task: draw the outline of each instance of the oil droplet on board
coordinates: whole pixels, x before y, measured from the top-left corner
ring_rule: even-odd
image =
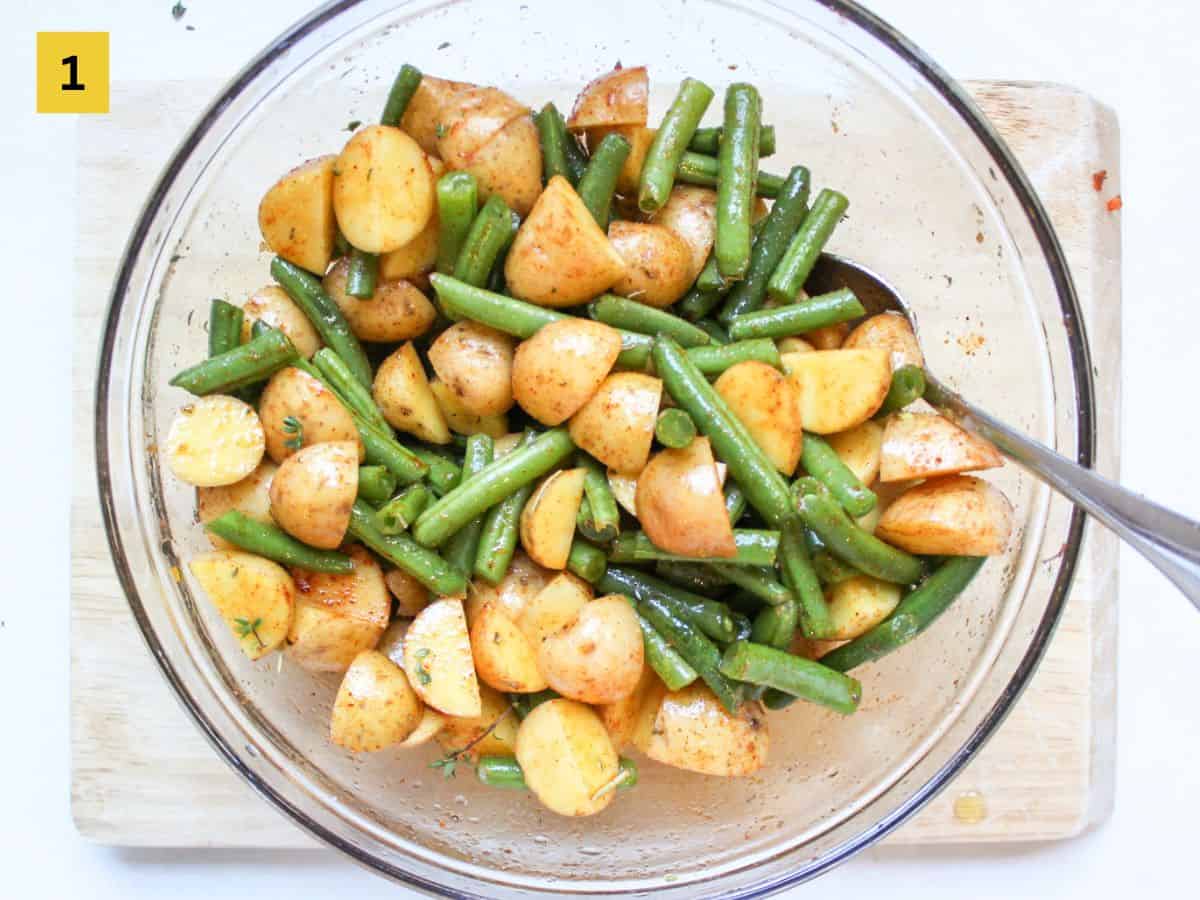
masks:
[[[963,793],[956,797],[953,806],[953,814],[958,821],[968,824],[977,824],[986,818],[987,812],[985,801],[983,796],[980,792],[972,790]]]

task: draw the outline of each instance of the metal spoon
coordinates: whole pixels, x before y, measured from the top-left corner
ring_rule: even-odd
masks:
[[[1118,535],[1123,540],[1136,549],[1180,589],[1200,611],[1200,524],[1150,501],[1056,453],[967,402],[926,370],[926,400],[946,413],[964,429],[981,436]],[[896,291],[877,275],[847,258],[826,253],[821,257],[805,285],[811,294],[823,293],[843,287],[851,288],[870,314],[890,310],[902,313],[920,338],[915,314]]]

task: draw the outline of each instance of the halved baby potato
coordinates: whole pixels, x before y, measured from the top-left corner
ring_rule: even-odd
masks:
[[[537,648],[536,667],[544,676],[545,682],[562,696],[590,704],[614,703],[630,695],[638,685],[644,666],[643,636],[637,615],[629,601],[622,595],[607,595],[586,604],[580,609],[577,618],[564,629],[545,638]]]
[[[349,258],[342,258],[329,270],[323,281],[323,287],[339,307],[355,335],[365,341],[388,343],[409,340],[425,333],[431,327],[437,316],[436,308],[424,293],[407,280],[380,280],[372,297],[364,299],[351,296],[345,291],[349,265]]]
[[[686,448],[661,450],[651,458],[638,478],[636,497],[637,516],[647,536],[655,546],[670,553],[699,558],[735,557],[737,549],[709,439],[698,436]]]
[[[231,510],[236,510],[251,519],[266,524],[274,524],[270,511],[270,485],[278,466],[269,459],[264,459],[252,473],[232,485],[197,488],[197,513],[201,523],[206,524]],[[205,532],[215,548],[233,550],[238,548],[211,532]]]
[[[610,487],[619,506],[631,515],[637,516],[636,501],[636,495],[639,477],[622,474],[616,470],[610,468],[607,472],[607,479]]]
[[[512,386],[515,400],[526,412],[547,426],[557,426],[575,414],[599,389],[620,353],[622,338],[616,329],[602,323],[576,318],[567,318],[544,326],[517,347],[512,366]]]
[[[619,67],[594,79],[585,86],[578,96],[566,125],[569,129],[578,131],[599,126],[645,126],[648,116],[648,74],[645,66],[626,68]]]
[[[633,691],[616,701],[600,705],[597,710],[615,748],[619,752],[630,743],[642,708],[655,686],[661,684],[652,667],[644,664],[639,680]],[[659,701],[655,700],[656,711]]]
[[[525,609],[546,585],[555,579],[555,574],[534,562],[528,555],[518,549],[515,553],[507,571],[499,583],[493,586],[480,579],[474,580],[470,587],[465,608],[468,623],[472,622],[476,611],[486,603],[492,602],[499,606],[510,618],[519,623]]]
[[[587,705],[567,699],[554,699],[538,705],[521,723],[516,740],[516,756],[529,788],[549,810],[567,816],[583,816],[600,812],[612,802],[614,791],[602,790],[612,782],[619,770],[618,756],[599,716]]]
[[[366,650],[356,656],[344,676],[335,699],[331,716],[330,735],[333,742],[353,752],[373,752],[404,741],[421,722],[423,705],[409,684],[404,671],[385,655],[373,650]]]
[[[901,411],[888,417],[881,439],[880,479],[886,482],[900,481],[995,468],[1003,465],[1003,459],[995,447],[985,440],[964,430],[939,414]]]
[[[876,421],[868,420],[850,429],[828,436],[827,441],[839,458],[855,475],[863,485],[870,486],[880,474],[881,456],[884,430]]]
[[[974,476],[952,475],[929,480],[911,488],[894,500],[883,513],[876,528],[876,535],[883,540],[909,552],[924,555],[990,556],[1002,553],[1011,535],[1013,510],[1009,501],[997,488]]]
[[[295,606],[296,587],[287,571],[276,563],[253,554],[237,551],[211,551],[195,557],[189,564],[190,570],[238,640],[239,647],[250,659],[256,660],[278,647],[287,637]]]
[[[505,413],[481,416],[469,411],[462,403],[461,399],[443,382],[436,377],[429,381],[429,387],[450,430],[461,435],[485,434],[495,439],[505,436],[508,432],[508,421]]]
[[[843,347],[844,341],[849,333],[850,327],[848,323],[839,323],[827,326],[804,333],[804,338],[815,350],[822,351],[835,350]]]
[[[380,280],[386,282],[423,279],[434,267],[437,259],[440,227],[436,201],[433,212],[424,228],[411,240],[402,246],[380,255],[378,263],[378,275]],[[435,182],[446,170],[445,164],[438,157],[426,156]]]
[[[421,707],[421,717],[416,727],[409,735],[399,742],[399,746],[409,748],[423,745],[433,739],[443,727],[447,718],[441,713],[419,700]],[[400,668],[404,669],[403,647],[404,641],[410,622],[406,619],[396,619],[391,622],[378,643],[376,650]]]
[[[586,470],[581,468],[553,472],[541,482],[522,511],[520,519],[520,538],[522,547],[533,561],[549,569],[558,570],[565,568],[574,535],[577,515],[581,503]]]
[[[714,245],[716,229],[716,191],[710,188],[684,184],[676,184],[666,202],[654,215],[651,221],[668,229],[680,237],[689,248],[691,255],[691,265],[689,271],[689,284],[694,281],[703,268]]]
[[[798,463],[802,448],[803,432],[800,416],[800,396],[792,383],[775,368],[763,362],[747,361],[732,366],[720,375],[713,386],[774,466],[785,475],[792,475]]]
[[[799,394],[802,426],[805,430],[824,435],[847,430],[869,419],[879,408],[885,398],[891,382],[891,368],[888,351],[878,348],[819,350],[809,353],[790,353],[781,355],[784,368]]]
[[[465,169],[476,178],[481,201],[498,194],[508,207],[523,217],[528,216],[542,189],[542,158],[538,130],[531,117],[521,114],[507,123],[501,130],[457,168]]]
[[[471,646],[477,674],[482,682],[498,690],[510,693],[531,693],[546,689],[547,681],[539,667],[537,654],[524,633],[502,607],[494,601],[484,603],[474,612],[470,626]]]
[[[900,586],[866,576],[855,576],[830,587],[825,594],[832,626],[827,638],[834,640],[850,640],[863,634],[888,617],[900,602],[902,591]]]
[[[417,615],[406,634],[404,651],[405,671],[412,674],[411,682],[418,695],[428,704],[451,716],[474,717],[480,714],[480,692],[473,661],[470,640],[462,602],[455,599],[439,599],[430,604]]]
[[[923,354],[910,324],[905,316],[898,312],[888,311],[868,318],[855,327],[845,339],[842,346],[847,349],[855,349],[871,347],[886,349],[889,353],[893,370],[908,365],[924,366]]]
[[[323,341],[308,318],[281,286],[271,285],[262,288],[249,297],[243,305],[244,314],[242,332],[242,342],[250,341],[253,324],[259,320],[283,332],[291,341],[302,357],[309,358],[323,346]]]
[[[700,681],[677,691],[664,693],[648,734],[635,734],[635,745],[653,760],[687,770],[715,776],[745,776],[757,771],[766,764],[769,742],[766,717],[761,705],[755,701],[744,703],[735,714],[725,710],[710,689]]]
[[[486,86],[471,86],[454,92],[442,101],[437,126],[437,154],[451,170],[468,168],[474,156],[499,135],[509,123],[519,118],[529,119],[529,109],[511,96],[497,88]]]
[[[796,336],[787,336],[776,340],[776,345],[781,354],[790,353],[813,352],[816,348],[803,338]]]
[[[656,308],[664,308],[676,302],[687,292],[693,281],[693,252],[689,244],[673,230],[658,224],[614,220],[608,227],[608,238],[611,246],[624,262],[624,272],[612,285],[613,292]]]
[[[333,256],[336,226],[333,204],[333,190],[336,155],[327,155],[306,162],[288,172],[267,191],[258,208],[258,222],[264,241],[273,253],[294,264],[318,275],[323,274]]]
[[[385,575],[385,582],[395,601],[398,615],[403,617],[410,618],[414,617],[427,606],[430,600],[430,592],[422,583],[409,573],[397,568],[388,571]]]
[[[349,139],[337,160],[333,185],[333,203],[338,225],[351,245],[366,252],[383,253],[403,247],[424,230],[434,212],[434,178],[428,158],[417,142],[399,128],[381,125],[372,125],[360,129]]]
[[[473,321],[466,320],[454,324],[439,335],[428,350],[428,358],[439,379],[448,387],[464,409],[478,416],[494,416],[506,413],[513,403],[513,363],[515,342],[512,337],[497,330]]]
[[[276,373],[268,382],[259,399],[259,413],[265,433],[266,451],[272,460],[280,464],[303,446],[328,442],[351,441],[357,445],[359,461],[363,460],[364,452],[353,418],[329,388],[318,379],[294,367],[287,367]]]
[[[470,749],[461,757],[473,762],[486,755],[514,755],[519,722],[507,697],[485,684],[479,684],[480,703],[479,712],[471,716],[445,716],[444,724],[437,736],[438,744],[449,753],[459,752],[470,745]]]
[[[657,133],[657,129],[648,128],[644,125],[618,125],[614,126],[598,126],[587,129],[587,144],[592,154],[606,135],[615,133],[625,138],[630,143],[630,150],[618,174],[616,190],[619,195],[636,196],[645,159]]]
[[[303,542],[320,549],[336,549],[344,539],[358,487],[358,468],[357,447],[353,442],[344,441],[323,443],[306,446],[281,464],[271,483],[270,496],[272,517],[282,529]]]
[[[422,363],[412,342],[403,345],[384,360],[377,369],[373,384],[373,396],[383,416],[393,427],[412,434],[423,440],[439,444],[450,443],[451,435],[443,413],[431,389]]]
[[[645,466],[650,452],[662,394],[662,383],[660,379],[642,373],[618,372],[609,375],[596,392],[571,419],[568,428],[572,441],[605,465],[622,473],[637,475]]]
[[[266,444],[264,425],[252,407],[231,395],[215,394],[191,400],[176,413],[168,432],[165,447],[167,462],[173,473],[183,482],[199,487],[213,487],[231,485],[249,476],[262,460]]]
[[[427,154],[437,155],[438,149],[439,131],[445,131],[442,121],[442,109],[456,95],[477,88],[474,84],[449,80],[424,74],[401,119],[401,128],[415,140]]]
[[[533,648],[538,648],[547,638],[564,630],[577,620],[580,613],[592,600],[593,594],[590,585],[571,573],[562,572],[546,583],[526,602],[515,620]]]

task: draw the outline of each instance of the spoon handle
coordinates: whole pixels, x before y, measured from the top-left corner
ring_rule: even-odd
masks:
[[[1052,451],[1044,445],[1025,436],[974,406],[927,374],[926,400],[947,412],[961,427],[990,441],[1003,453],[1023,466],[1107,527],[1144,556],[1184,593],[1196,608],[1200,611],[1200,524],[1150,501]]]

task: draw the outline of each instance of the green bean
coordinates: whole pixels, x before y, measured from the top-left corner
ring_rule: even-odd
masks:
[[[567,141],[572,140],[566,129],[564,120],[553,102],[549,102],[533,117],[538,129],[542,157],[543,183],[549,183],[550,179],[556,175],[562,176],[575,185],[578,180],[573,178],[567,159]]]
[[[413,446],[410,451],[418,460],[428,467],[428,479],[435,492],[440,496],[444,495],[457,487],[461,479],[461,469],[456,463],[439,453],[424,447]]]
[[[252,323],[250,334],[250,339],[258,338],[271,331],[277,330],[263,319],[257,319]]]
[[[576,539],[572,542],[569,553],[566,568],[573,573],[591,584],[597,583],[603,576],[607,568],[607,557],[603,550],[585,541]]]
[[[543,703],[553,699],[558,699],[562,696],[552,689],[548,688],[539,692],[520,694],[511,692],[508,696],[518,717],[523,720],[531,712]]]
[[[663,560],[655,564],[655,574],[659,578],[685,590],[701,595],[710,595],[724,590],[730,582],[712,568],[700,563]]]
[[[384,535],[375,525],[375,511],[362,501],[358,499],[352,508],[349,533],[375,553],[411,575],[436,595],[461,596],[466,592],[467,581],[461,572],[454,568],[435,552],[420,545],[406,534]]]
[[[594,151],[583,175],[578,182],[577,191],[580,198],[602,230],[607,230],[611,204],[619,174],[631,150],[630,142],[620,134],[610,133],[604,137]]]
[[[690,416],[684,410],[677,408],[668,408],[659,413],[655,426],[655,436],[660,443],[668,448],[679,449],[689,446],[695,438],[697,433],[695,425]]]
[[[513,492],[490,509],[486,514],[474,568],[475,574],[492,585],[499,584],[505,576],[510,566],[518,539],[520,515],[534,489],[532,481]],[[534,432],[527,431],[518,449],[529,447],[535,438]]]
[[[792,483],[791,491],[797,505],[800,499],[807,494],[814,494],[822,496],[832,496],[826,484],[819,479],[810,475],[798,476]]]
[[[779,338],[803,333],[848,321],[865,315],[865,309],[850,289],[842,288],[832,292],[774,308],[745,313],[728,320],[730,335],[735,340],[755,338]]]
[[[633,300],[608,294],[592,302],[588,307],[589,315],[595,320],[617,328],[652,336],[663,334],[669,335],[685,347],[703,346],[711,343],[711,338],[704,330],[665,310],[655,308]]]
[[[371,299],[374,295],[378,278],[379,264],[379,254],[370,253],[354,248],[351,253],[347,273],[345,290],[348,295],[362,299]]]
[[[823,585],[832,586],[848,580],[852,578],[861,576],[861,572],[838,559],[826,549],[812,551],[811,558],[812,566],[819,580]]]
[[[348,574],[354,571],[353,561],[346,555],[337,551],[316,549],[299,541],[272,524],[257,521],[236,510],[229,510],[206,524],[206,529],[215,535],[244,550],[289,566],[296,566],[314,571],[338,574]]]
[[[677,607],[672,604],[661,594],[653,593],[637,601],[638,610],[667,640],[696,671],[709,687],[722,705],[732,713],[739,706],[740,695],[735,685],[723,676],[720,671],[721,652],[715,644],[682,616]]]
[[[731,611],[731,616],[735,625],[735,640],[742,641],[747,641],[751,639],[753,632],[753,623],[747,615],[741,612]]]
[[[848,200],[843,194],[824,188],[818,195],[803,224],[793,237],[785,253],[769,279],[767,289],[769,295],[773,300],[791,303],[805,283],[822,250],[848,207]]]
[[[393,82],[388,95],[381,118],[381,124],[388,126],[398,127],[405,112],[422,79],[422,73],[412,65],[404,64],[401,68]]]
[[[529,338],[546,324],[568,318],[565,314],[479,288],[447,275],[434,274],[429,277],[444,310],[456,316],[470,319],[521,339]]]
[[[361,345],[337,305],[324,290],[319,279],[306,271],[276,256],[271,263],[271,274],[312,323],[325,344],[340,356],[357,379],[369,389],[372,383],[372,370]]]
[[[511,239],[511,212],[500,195],[494,193],[483,206],[473,221],[463,244],[454,269],[454,278],[476,287],[482,287],[486,282],[499,255]]]
[[[702,375],[719,375],[727,369],[742,362],[749,361],[762,362],[779,369],[782,365],[778,348],[773,341],[764,338],[735,342],[722,345],[710,345],[692,348],[687,351],[687,357]]]
[[[696,671],[647,620],[644,616],[638,613],[638,619],[643,635],[645,660],[670,691],[680,690],[695,681],[699,676]]]
[[[676,311],[685,318],[694,322],[704,319],[714,309],[718,306],[723,298],[723,294],[720,290],[712,291],[703,289],[697,282],[675,306]]]
[[[683,154],[676,172],[676,179],[680,182],[709,187],[717,187],[719,180],[719,163],[716,157],[688,151]],[[781,176],[759,170],[755,186],[755,192],[757,196],[774,199],[779,195],[785,179]]]
[[[603,466],[588,454],[581,452],[576,456],[576,465],[585,469],[584,498],[588,513],[586,517],[587,525],[581,529],[591,539],[601,543],[606,543],[616,538],[620,530],[620,512]]]
[[[449,538],[442,554],[449,564],[469,576],[473,568],[477,553],[483,525],[483,511]],[[460,484],[466,484],[486,466],[493,461],[494,448],[493,438],[485,434],[474,434],[469,437],[464,459]]]
[[[732,281],[721,274],[719,267],[719,261],[714,251],[710,253],[694,284],[698,289],[709,294],[714,293],[723,294],[730,288]]]
[[[273,329],[267,333],[181,371],[171,378],[170,383],[200,397],[216,393],[231,393],[239,389],[266,379],[299,358],[296,348],[282,331]]]
[[[765,301],[768,279],[785,253],[793,235],[807,216],[811,178],[809,170],[801,165],[790,170],[771,209],[753,243],[749,267],[744,279],[732,287],[718,318],[728,326],[736,317],[758,310]]]
[[[893,372],[888,392],[880,408],[875,414],[875,418],[882,418],[907,406],[924,395],[926,384],[924,372],[920,366],[909,364],[900,367]]]
[[[244,310],[221,299],[212,299],[210,306],[208,341],[208,356],[212,358],[237,347],[241,344]]]
[[[706,332],[709,336],[712,344],[724,345],[730,343],[730,337],[728,333],[720,323],[713,319],[705,317],[695,322],[695,326]]]
[[[921,577],[925,568],[919,559],[887,544],[855,525],[833,498],[809,494],[800,499],[799,510],[805,524],[812,529],[833,554],[868,575],[897,584],[912,584]]]
[[[734,83],[728,87],[725,95],[723,136],[719,143],[715,242],[713,256],[717,259],[719,273],[726,278],[741,279],[749,267],[751,252],[751,220],[758,169],[758,148],[761,123],[761,102],[757,89],[748,83]]]
[[[751,505],[761,514],[768,524],[778,527],[792,515],[792,503],[787,484],[746,429],[703,376],[702,371],[673,340],[659,337],[654,342],[653,357],[656,370],[668,392],[679,406],[688,411],[700,431],[709,438],[718,457],[727,464],[729,473],[741,487]],[[723,351],[740,345],[732,344],[714,349]]]
[[[439,273],[452,274],[478,210],[478,189],[475,177],[467,171],[450,171],[442,175],[437,183],[436,191],[438,214],[438,251],[436,268]]]
[[[375,526],[385,537],[405,532],[432,500],[432,494],[426,485],[420,483],[411,485],[380,508],[375,515]]]
[[[736,566],[723,563],[712,563],[707,566],[723,579],[771,605],[776,606],[792,601],[792,594],[784,585],[777,580],[773,569]]]
[[[639,603],[650,597],[658,597],[691,625],[713,639],[724,642],[731,640],[736,632],[728,608],[718,602],[676,587],[643,572],[627,569],[609,567],[605,575],[599,582],[600,589],[606,593],[619,593],[631,597]]]
[[[324,381],[349,410],[369,423],[376,429],[388,435],[392,435],[392,430],[376,404],[371,389],[359,382],[341,357],[328,347],[319,349],[312,357],[311,363],[320,373]]]
[[[397,485],[396,477],[385,467],[378,465],[359,466],[358,475],[358,496],[365,500],[371,505],[377,507],[387,502],[392,495]]]
[[[850,516],[856,518],[869,514],[877,504],[876,495],[862,483],[852,470],[843,462],[836,452],[821,436],[806,432],[802,443],[801,464],[806,471],[827,487],[832,496]]]
[[[694,152],[709,155],[716,155],[719,150],[723,129],[722,127],[710,127],[706,128],[698,128],[694,134],[688,149]],[[759,133],[758,154],[761,158],[773,155],[776,149],[776,137],[774,125],[761,125]]]
[[[804,636],[813,639],[828,637],[832,630],[832,622],[820,583],[809,555],[804,528],[797,516],[792,516],[784,523],[780,537],[780,565],[783,581],[796,603],[799,624]]]
[[[798,604],[790,599],[786,602],[778,605],[765,607],[754,617],[750,639],[756,643],[783,650],[789,647],[794,637],[798,621]]]
[[[489,755],[480,757],[476,765],[476,776],[481,783],[488,786],[517,790],[528,790],[521,767],[515,757]]]
[[[340,228],[335,225],[335,233],[333,255],[335,259],[348,256],[352,249],[348,241]]]
[[[843,672],[879,658],[906,644],[932,624],[962,593],[986,561],[984,557],[951,557],[941,564],[930,576],[903,598],[889,617],[864,634],[826,654],[821,660],[822,664],[832,669]]]
[[[657,560],[717,562],[738,566],[774,566],[777,555],[779,534],[775,531],[748,529],[735,529],[734,536],[737,552],[736,556],[727,558],[693,558],[671,553],[656,547],[642,531],[625,531],[612,543],[609,553],[610,561],[620,563],[633,563]]]
[[[731,479],[727,479],[725,486],[725,505],[731,524],[735,526],[745,513],[747,502],[745,495],[740,486]]]
[[[587,167],[588,158],[577,139],[568,131],[564,147],[568,172],[568,179],[573,185],[577,185]]]
[[[713,90],[702,82],[687,77],[681,84],[677,94],[661,123],[644,161],[640,178],[638,200],[639,208],[646,213],[655,212],[665,204],[671,192],[680,163],[704,113],[714,96]]]
[[[720,670],[729,677],[747,683],[763,685],[820,704],[843,714],[851,714],[856,710],[861,699],[861,684],[856,680],[824,665],[771,647],[749,642],[739,642],[726,649]]]

